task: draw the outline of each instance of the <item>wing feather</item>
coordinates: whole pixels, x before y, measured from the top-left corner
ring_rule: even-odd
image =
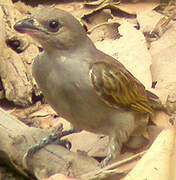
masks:
[[[110,106],[118,109],[121,108],[126,108],[126,109],[135,111],[139,113],[148,113],[152,114],[154,112],[153,111],[149,102],[146,94],[145,87],[129,72],[122,66],[119,66],[105,62],[98,62],[91,65],[89,73],[92,84],[96,92],[106,104]]]

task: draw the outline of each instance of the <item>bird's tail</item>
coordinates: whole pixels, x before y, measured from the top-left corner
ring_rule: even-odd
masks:
[[[153,93],[147,90],[146,91],[147,96],[152,108],[155,110],[164,110],[165,112],[166,108],[165,107],[160,100],[158,96],[157,96]]]

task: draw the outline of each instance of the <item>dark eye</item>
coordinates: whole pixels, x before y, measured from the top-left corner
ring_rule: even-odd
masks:
[[[51,31],[56,32],[58,31],[61,26],[61,24],[56,20],[52,20],[50,21],[49,22],[49,26]]]

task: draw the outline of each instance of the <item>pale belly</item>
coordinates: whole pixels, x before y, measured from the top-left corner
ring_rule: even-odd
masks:
[[[57,85],[52,85],[48,87],[53,87],[48,89],[50,93],[45,93],[45,90],[44,93],[49,103],[57,113],[70,122],[76,127],[82,129],[83,129],[94,132],[105,133],[103,129],[104,125],[106,128],[110,127],[109,120],[112,110],[102,101],[100,99],[90,85],[83,85],[81,86],[79,82],[65,82],[65,80],[61,86],[59,82]]]

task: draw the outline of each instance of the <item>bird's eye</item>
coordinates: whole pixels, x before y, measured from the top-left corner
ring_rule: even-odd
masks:
[[[49,21],[49,26],[51,31],[56,32],[58,31],[61,26],[61,25],[58,21],[54,20],[50,20],[52,21]]]
[[[50,21],[49,24],[50,28],[53,28],[54,29],[58,27],[59,23],[57,21],[53,20],[54,21]]]

